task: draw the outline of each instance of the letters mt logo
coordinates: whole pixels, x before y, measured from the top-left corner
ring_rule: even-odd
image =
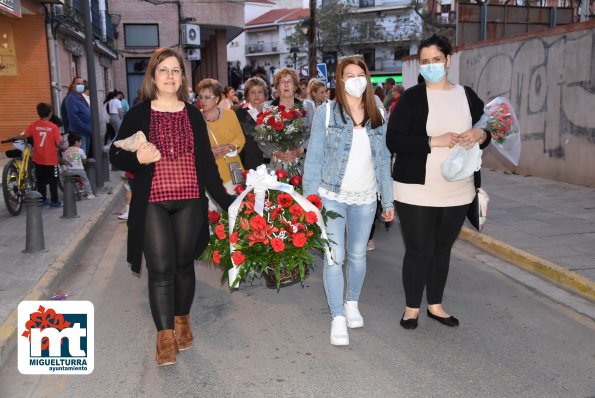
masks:
[[[56,302],[50,301],[24,301],[19,304],[18,312],[19,324],[19,340],[18,344],[19,364],[19,371],[24,374],[88,374],[93,371],[94,361],[93,349],[94,345],[94,309],[92,303],[85,301]]]

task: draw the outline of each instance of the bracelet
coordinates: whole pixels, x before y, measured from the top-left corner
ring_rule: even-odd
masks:
[[[481,143],[485,142],[486,138],[487,140],[487,135],[486,130],[482,129],[482,135],[479,141],[477,142]]]
[[[432,137],[430,137],[432,136],[428,137],[428,145],[431,149],[431,143]]]

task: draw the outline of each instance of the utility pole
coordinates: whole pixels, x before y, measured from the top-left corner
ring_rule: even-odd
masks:
[[[96,186],[99,188],[104,186],[104,180],[102,171],[103,169],[103,156],[102,152],[103,148],[101,141],[99,126],[98,103],[94,53],[94,37],[91,16],[90,0],[82,0],[82,10],[84,18],[85,32],[85,46],[87,65],[87,72],[90,95],[90,102],[91,120],[92,134],[91,138],[93,153],[93,157],[96,161],[97,175]]]
[[[317,32],[316,31],[316,10],[317,0],[310,0],[310,13],[308,33],[309,57],[309,79],[317,78],[318,74],[317,67],[317,59],[316,36]]]

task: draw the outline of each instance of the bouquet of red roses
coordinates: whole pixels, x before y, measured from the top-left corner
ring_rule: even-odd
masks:
[[[304,198],[301,194],[301,176],[294,176],[290,178],[284,170],[277,170],[275,175],[268,174],[265,165],[260,165],[257,171],[251,170],[246,172],[247,186],[241,185],[236,186],[236,192],[240,195],[236,201],[240,205],[236,207],[232,204],[229,213],[209,212],[209,219],[213,233],[208,246],[201,256],[201,260],[214,263],[224,269],[222,280],[228,278],[230,287],[237,287],[242,278],[259,276],[263,274],[270,276],[278,288],[284,279],[292,274],[303,283],[307,267],[316,261],[311,251],[330,256],[324,225],[328,217],[335,218],[337,214],[323,209],[321,198],[314,194]]]
[[[305,110],[297,104],[289,109],[282,105],[267,107],[257,116],[255,134],[255,139],[262,146],[270,146],[270,151],[283,151],[292,150],[300,146],[305,140],[308,128],[305,119]]]
[[[482,128],[489,131],[493,140],[492,143],[502,154],[514,164],[517,165],[520,157],[521,142],[520,135],[520,125],[509,100],[504,97],[496,97],[484,107],[484,113],[481,118],[474,127]]]

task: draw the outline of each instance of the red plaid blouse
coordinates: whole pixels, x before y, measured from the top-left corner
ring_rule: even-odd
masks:
[[[149,202],[156,202],[199,198],[198,182],[195,165],[193,132],[186,108],[181,111],[173,113],[151,110],[149,136],[149,141],[155,145],[161,154],[161,159],[156,163],[149,200]]]

